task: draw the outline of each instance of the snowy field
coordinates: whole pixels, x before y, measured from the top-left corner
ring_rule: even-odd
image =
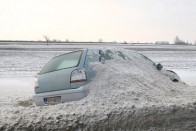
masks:
[[[172,70],[176,72],[181,78],[184,82],[191,86],[196,86],[196,51],[144,51],[140,52],[147,56],[156,63],[161,63],[164,67],[166,69]]]
[[[39,71],[47,62],[49,60],[53,57],[67,52],[72,50],[76,50],[81,48],[90,47],[100,47],[100,45],[89,46],[85,45],[68,45],[70,46],[64,45],[62,47],[58,45],[42,46],[31,45],[31,46],[27,45],[23,46],[23,45],[0,45],[0,78],[9,78],[30,77],[35,76]],[[137,50],[151,59],[156,63],[161,63],[164,67],[165,69],[169,69],[174,71],[178,73],[182,79],[183,81],[192,86],[196,85],[196,81],[193,79],[196,78],[196,46],[176,46],[178,47],[172,46],[138,46],[116,45],[116,47],[128,48],[129,49]],[[50,51],[47,51],[49,46]],[[6,50],[4,50],[5,46],[6,46]],[[108,44],[107,46],[103,45],[108,48]],[[54,49],[56,51],[51,51]],[[169,50],[167,51],[164,50]]]
[[[196,99],[196,80],[196,47],[182,46],[129,46],[115,45],[118,47],[122,47],[136,50],[144,54],[157,63],[161,63],[164,67],[164,69],[169,69],[178,73],[184,83],[175,83],[171,82],[166,78],[152,69],[148,66],[125,65],[127,67],[122,67],[119,65],[123,62],[112,61],[103,66],[96,64],[94,65],[94,69],[105,72],[102,74],[98,74],[97,79],[94,83],[87,85],[87,88],[94,87],[88,97],[80,101],[46,107],[36,107],[32,104],[31,97],[33,95],[34,77],[45,64],[53,57],[78,48],[89,47],[89,45],[63,45],[47,46],[25,45],[1,45],[0,48],[0,130],[23,130],[50,129],[73,130],[79,129],[90,130],[105,130],[110,129],[135,130],[139,129],[143,130],[170,129],[193,129],[196,127],[196,123],[192,121],[192,115],[196,114],[194,107]],[[103,81],[107,78],[108,82],[95,83],[98,81]],[[114,67],[112,62],[117,63],[118,67]],[[181,116],[184,112],[188,116]],[[186,127],[182,127],[182,123],[186,125]],[[123,78],[119,79],[118,74]],[[129,124],[136,125],[130,127]],[[134,75],[129,76],[130,72]],[[100,47],[96,45],[91,47]],[[102,87],[108,87],[108,90],[104,88]],[[107,71],[103,70],[108,67]],[[164,118],[168,115],[168,119]],[[142,82],[140,78],[144,79]],[[109,83],[114,85],[108,85]],[[173,122],[175,124],[169,124]]]

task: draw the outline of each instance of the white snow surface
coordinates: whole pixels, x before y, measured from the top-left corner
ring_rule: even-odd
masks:
[[[96,71],[96,75],[92,82],[84,86],[89,92],[88,96],[82,100],[44,107],[37,107],[32,104],[31,97],[33,93],[33,78],[15,79],[0,79],[0,129],[14,129],[18,130],[27,128],[36,129],[37,126],[44,127],[44,129],[66,129],[61,126],[71,127],[69,126],[76,126],[79,118],[84,125],[89,125],[98,121],[107,119],[108,114],[115,110],[126,113],[127,110],[131,110],[134,108],[139,108],[156,106],[157,107],[175,105],[181,105],[194,102],[196,98],[196,88],[189,86],[184,83],[175,83],[165,76],[153,66],[150,62],[145,60],[138,54],[133,51],[122,50],[126,56],[126,60],[121,59],[118,55],[113,55],[114,59],[100,63],[94,63],[91,65]],[[14,91],[10,90],[12,89],[14,85],[15,87]]]

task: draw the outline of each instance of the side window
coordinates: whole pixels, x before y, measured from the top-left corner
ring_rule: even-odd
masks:
[[[116,55],[121,58],[125,60],[125,55],[120,51],[114,51],[112,52],[111,50],[107,50],[103,51],[104,50],[99,50],[100,58],[99,56],[99,61],[102,61],[109,60],[113,59],[113,55]]]
[[[98,50],[88,50],[86,57],[85,64],[86,68],[91,62],[95,62],[99,61],[99,57]]]
[[[104,50],[106,51],[100,50],[99,51],[99,56],[100,54],[99,61],[102,61],[114,59],[112,57],[113,52],[109,50]]]

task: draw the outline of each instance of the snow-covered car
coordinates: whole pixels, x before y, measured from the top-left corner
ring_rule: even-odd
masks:
[[[67,53],[53,58],[45,65],[36,78],[35,83],[35,94],[33,97],[34,102],[37,106],[50,105],[61,103],[78,100],[82,99],[88,95],[88,90],[85,89],[85,85],[93,80],[94,75],[95,76],[97,72],[91,66],[92,63],[97,62],[104,64],[105,61],[115,59],[115,56],[128,62],[132,62],[130,58],[124,51],[130,52],[130,50],[112,49],[108,49],[104,48],[100,49],[91,49],[87,48],[85,49],[79,50]],[[174,82],[180,81],[179,76],[175,72],[171,71],[163,70],[163,66],[160,64],[156,64],[145,56],[132,50],[135,54],[140,56],[142,61],[148,61],[147,63],[153,65],[154,69],[159,71],[168,77]]]

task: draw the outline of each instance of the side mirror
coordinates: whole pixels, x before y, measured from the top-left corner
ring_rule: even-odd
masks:
[[[156,65],[156,68],[159,70],[161,70],[163,67],[160,63]]]

